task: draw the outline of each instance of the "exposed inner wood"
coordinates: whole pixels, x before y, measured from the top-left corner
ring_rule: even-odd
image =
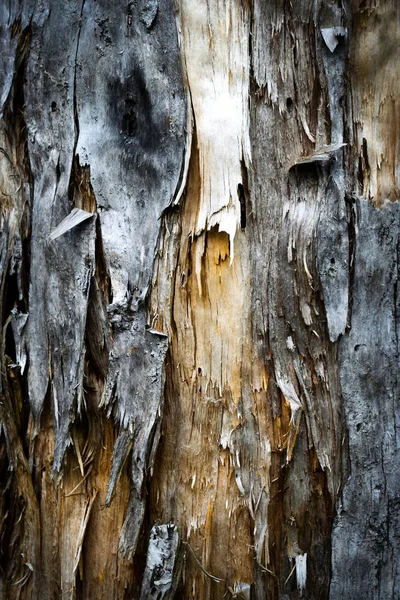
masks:
[[[85,0],[4,2],[0,7],[0,361],[0,597],[23,600],[31,598],[112,599],[185,598],[306,599],[398,598],[400,593],[398,508],[400,503],[398,370],[399,174],[399,64],[400,6],[395,0],[373,1],[157,0]]]

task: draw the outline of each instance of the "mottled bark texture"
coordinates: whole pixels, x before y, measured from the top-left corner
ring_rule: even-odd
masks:
[[[400,6],[397,0],[5,0],[0,3],[0,313],[2,318],[0,400],[0,597],[10,599],[223,599],[398,599],[400,595],[399,357],[398,320],[400,141]]]

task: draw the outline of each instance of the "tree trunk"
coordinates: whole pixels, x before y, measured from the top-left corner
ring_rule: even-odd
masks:
[[[397,0],[134,0],[8,1],[0,4],[0,215],[1,315],[0,598],[139,599],[399,599],[400,593],[399,385],[398,310],[399,233],[400,7]]]

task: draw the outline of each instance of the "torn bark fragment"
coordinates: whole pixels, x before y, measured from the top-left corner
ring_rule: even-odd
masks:
[[[176,576],[175,568],[176,569],[180,544],[180,538],[178,530],[176,526],[172,524],[166,524],[162,525],[156,525],[151,529],[149,542],[147,550],[146,566],[143,578],[142,587],[140,597],[141,600],[146,600],[154,598],[161,600],[173,597],[174,580]]]
[[[49,236],[49,240],[53,241],[61,236],[67,232],[89,218],[93,217],[93,213],[77,208],[74,208],[71,212],[52,232]]]
[[[331,154],[335,152],[341,148],[347,145],[346,143],[338,143],[334,144],[330,144],[318,149],[312,154],[297,161],[293,164],[291,168],[295,166],[317,162],[326,162],[330,160]]]
[[[321,31],[322,36],[327,46],[332,53],[334,52],[336,48],[339,43],[340,39],[345,37],[347,33],[347,29],[344,27],[335,26],[337,27],[326,28],[322,28]]]

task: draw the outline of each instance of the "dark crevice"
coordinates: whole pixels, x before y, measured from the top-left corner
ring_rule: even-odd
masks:
[[[95,275],[98,283],[103,295],[104,301],[107,304],[112,304],[113,299],[112,294],[111,278],[108,270],[104,247],[102,237],[100,217],[97,217],[96,222],[95,254]]]
[[[294,105],[293,101],[291,97],[288,97],[286,100],[286,104],[287,110],[289,113],[292,112]]]
[[[254,81],[254,71],[253,50],[253,46],[254,24],[254,5],[253,1],[248,3],[249,17],[249,24],[250,22],[248,41],[249,63],[249,77],[250,81]],[[249,103],[250,101],[250,95],[249,97]]]
[[[358,161],[358,165],[357,178],[359,186],[359,190],[362,197],[364,193],[364,177],[362,165],[362,160],[361,156],[359,156]]]
[[[398,301],[399,297],[398,295],[398,291],[400,259],[400,235],[397,236],[396,251],[396,274],[394,284],[394,297],[393,301],[394,305],[394,324],[396,344],[396,353],[397,363],[399,360],[399,333],[398,328],[399,324]],[[393,421],[396,427],[396,420]]]
[[[362,155],[364,163],[368,173],[370,173],[370,166],[369,162],[368,153],[367,141],[364,137],[363,139],[362,146]]]
[[[244,161],[245,160],[241,160],[241,165],[242,183],[239,183],[237,188],[239,203],[240,201],[240,224],[243,231],[246,227],[248,206],[250,198],[248,184],[248,173],[246,165]]]
[[[75,55],[74,64],[74,69],[73,92],[73,109],[74,113],[75,133],[74,150],[73,154],[75,155],[79,136],[79,118],[77,100],[77,78],[78,58],[80,38],[82,27],[83,12],[85,3],[85,0],[82,0],[79,22]]]
[[[77,79],[78,59],[80,38],[82,26],[83,14],[85,0],[82,0],[78,29],[74,61],[73,93],[73,113],[75,132],[73,151],[73,157],[71,169],[70,180],[68,189],[70,202],[72,202],[71,192],[74,180],[75,162],[75,158],[78,142],[80,129],[79,126],[79,118],[77,96]]]
[[[348,334],[351,329],[352,315],[354,296],[355,267],[356,249],[357,214],[356,207],[356,200],[351,196],[346,194],[345,199],[347,216],[348,232],[348,265],[349,270],[348,293],[348,306],[346,326],[345,330]]]
[[[241,228],[245,230],[246,224],[246,203],[244,189],[243,185],[240,182],[237,189],[238,193],[238,197],[240,205],[240,220]]]
[[[359,156],[357,177],[360,188],[360,193],[363,197],[368,192],[369,186],[371,171],[368,154],[368,146],[366,138],[363,138],[362,142],[361,153]]]
[[[56,168],[56,190],[57,190],[60,180],[61,176],[60,159],[60,155],[58,155],[58,158]],[[56,195],[56,192],[55,193]]]
[[[57,196],[58,188],[61,176],[60,159],[60,153],[58,156],[56,167],[56,183],[54,191],[53,198],[52,207],[56,204],[56,200]],[[53,208],[52,209],[52,216],[53,214]],[[69,198],[69,193],[68,196]]]

